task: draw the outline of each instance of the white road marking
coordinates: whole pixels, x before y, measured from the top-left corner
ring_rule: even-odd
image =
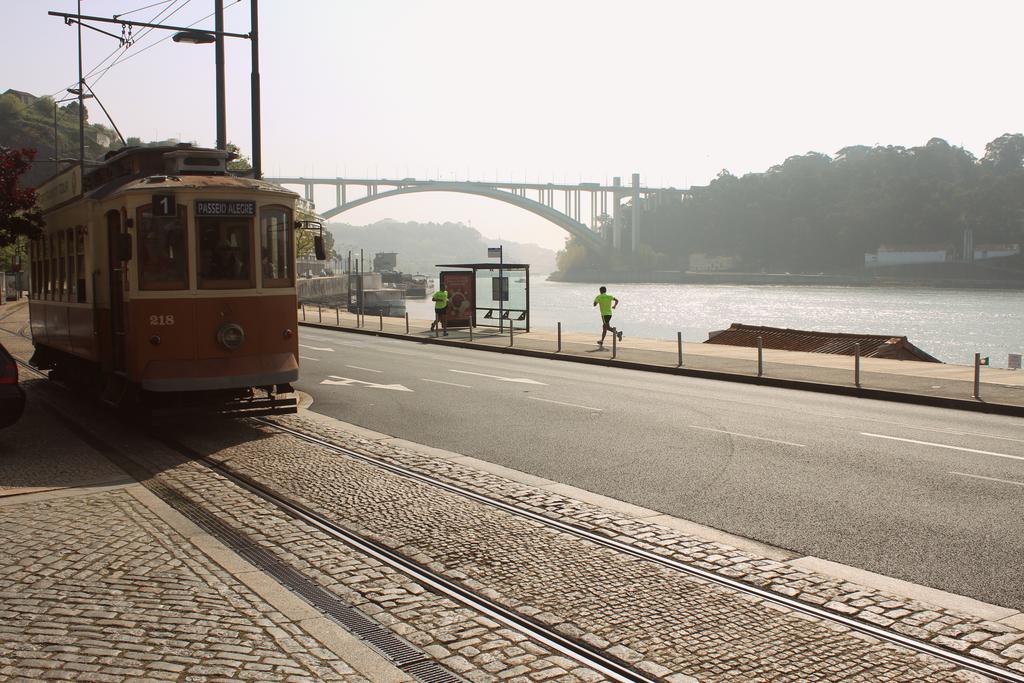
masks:
[[[965,473],[950,471],[949,474],[980,479],[1015,485],[1024,487],[1024,482],[1021,482],[990,477]]]
[[[353,369],[362,370],[375,373],[381,373],[384,371],[373,369],[351,365],[346,365],[344,366]]]
[[[414,391],[400,384],[381,384],[331,375],[329,379],[322,380],[321,384],[340,386],[365,385],[368,388],[393,390],[395,391],[412,392]]]
[[[807,447],[803,444],[773,439],[740,433],[723,430],[692,425],[689,425],[689,428],[726,434],[747,438],[798,447]]]
[[[455,373],[473,375],[495,379],[500,381],[547,386],[547,384],[534,380],[526,378],[512,378],[474,372],[450,369],[449,371]]]
[[[319,361],[320,359],[300,355],[299,358],[302,359],[312,361]]]
[[[530,396],[526,396],[527,399],[540,401],[584,409],[594,411],[602,412],[604,409],[571,403],[554,400]]]
[[[464,388],[473,388],[469,385],[460,384],[431,379],[421,378],[421,381],[440,384],[444,385],[453,386]]]
[[[989,455],[1011,459],[1024,460],[1024,456],[1019,456],[969,448],[903,438],[885,435],[861,432],[860,434],[865,436],[904,442],[966,452]]]
[[[306,345],[301,343],[297,346],[301,347],[316,351],[334,352],[334,348],[324,347],[318,347]]]

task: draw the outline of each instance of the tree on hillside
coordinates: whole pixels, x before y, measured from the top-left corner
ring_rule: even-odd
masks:
[[[991,169],[998,175],[1004,175],[1024,169],[1024,135],[1007,133],[988,143],[985,148],[985,154],[982,159],[983,165]]]
[[[22,175],[28,171],[35,156],[35,150],[27,149],[16,150],[0,147],[0,247],[11,245],[20,237],[34,238],[40,235],[43,221],[41,213],[36,207],[36,198],[34,189],[20,186],[19,181]]]
[[[227,163],[227,169],[230,171],[247,171],[253,169],[249,157],[242,155],[239,147],[235,143],[228,142],[226,147],[228,152],[236,154],[237,158]]]

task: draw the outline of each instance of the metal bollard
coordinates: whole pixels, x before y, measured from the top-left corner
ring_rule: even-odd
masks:
[[[468,328],[469,332],[469,340],[473,342],[473,321],[471,318],[470,323],[470,324]]]
[[[405,317],[405,327],[406,333],[408,336],[410,330],[409,325],[409,316],[408,312],[406,312]]]
[[[682,335],[680,330],[677,334],[678,363],[677,367],[683,367],[683,348]]]
[[[357,327],[365,327],[365,315],[362,303],[360,303],[359,314],[357,320]]]
[[[513,331],[513,324],[510,318],[509,321],[509,327],[510,345],[511,348],[514,344]]]
[[[617,355],[617,334],[613,331],[612,338],[612,354],[611,359],[615,359]]]
[[[854,343],[854,371],[855,387],[861,388],[860,370],[861,362],[860,364],[861,356],[861,348],[859,343]]]
[[[557,322],[557,346],[556,353],[560,353],[562,349],[562,335],[561,322]]]
[[[381,311],[379,314],[379,330],[383,332],[383,315]]]
[[[336,314],[336,326],[340,327],[340,307],[336,306],[335,308]]]
[[[980,353],[974,353],[974,372],[973,397],[980,400],[980,376],[981,358]]]
[[[322,312],[322,308],[320,304],[318,304],[318,322],[322,323],[323,321]]]
[[[303,302],[301,305],[302,318],[304,322],[306,319],[306,314],[305,305]]]
[[[757,338],[757,376],[762,378],[763,374],[763,339],[760,335]]]

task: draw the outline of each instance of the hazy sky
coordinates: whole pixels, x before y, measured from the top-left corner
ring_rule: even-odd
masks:
[[[264,172],[268,175],[423,177],[601,182],[639,171],[644,184],[682,187],[707,183],[723,167],[738,175],[763,170],[790,155],[818,151],[830,154],[850,144],[918,145],[937,135],[980,156],[986,142],[1004,133],[1024,130],[1024,92],[1019,79],[1024,2],[920,0],[839,2],[735,1],[730,2],[559,0],[500,2],[484,0],[261,0],[260,13]],[[117,67],[88,79],[124,134],[146,139],[172,137],[214,145],[214,47],[173,44],[166,31],[140,36]],[[0,0],[0,86],[46,95],[61,92],[76,80],[76,31],[46,11],[76,11],[72,0]],[[384,218],[470,222],[484,234],[560,247],[566,233],[529,213],[495,202],[455,195],[421,194],[373,203],[337,218],[357,225]],[[249,43],[230,38],[227,45],[228,138],[249,152]],[[162,22],[186,26],[212,13],[213,0],[173,0],[126,16],[146,22],[168,7]],[[86,72],[118,50],[116,40],[87,29],[83,41]],[[82,13],[108,17],[152,4],[154,0],[82,0]],[[225,0],[227,31],[249,31],[249,2]],[[332,190],[316,198],[320,209],[333,207]],[[104,120],[97,107],[89,108],[93,122]]]

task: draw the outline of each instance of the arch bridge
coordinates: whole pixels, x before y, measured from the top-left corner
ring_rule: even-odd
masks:
[[[332,186],[335,191],[335,207],[317,212],[327,220],[351,209],[385,198],[424,192],[451,192],[487,197],[519,207],[546,219],[570,233],[588,247],[601,251],[611,247],[618,249],[623,247],[622,238],[626,228],[630,228],[629,250],[635,250],[639,243],[644,210],[668,201],[680,202],[688,191],[671,188],[651,188],[640,185],[640,174],[633,174],[631,186],[622,185],[619,177],[614,178],[612,185],[593,183],[568,184],[430,180],[404,179],[268,177],[264,180],[282,185],[303,186],[303,197],[312,202],[318,186]],[[623,200],[632,200],[632,206],[641,208],[627,216],[622,210]],[[613,220],[602,231],[601,216],[608,216]],[[583,212],[589,202],[589,216]]]

